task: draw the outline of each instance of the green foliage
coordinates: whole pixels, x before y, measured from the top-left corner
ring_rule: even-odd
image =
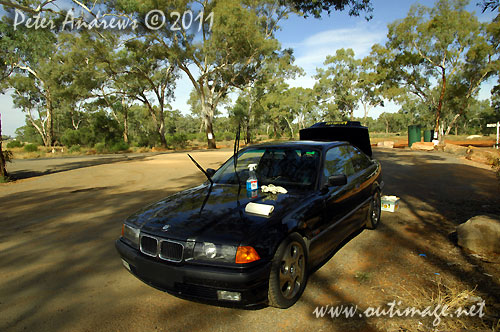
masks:
[[[235,136],[237,136],[233,133],[229,132],[224,132],[221,136],[225,139],[223,140],[229,141],[234,140]]]
[[[175,133],[175,134],[167,136],[167,143],[177,149],[178,148],[185,148],[188,140],[188,136],[184,133]]]
[[[107,151],[107,149],[105,143],[100,142],[96,144],[95,144],[94,148],[96,149],[97,153],[102,154],[102,153],[106,153]]]
[[[80,152],[81,148],[80,145],[76,144],[78,145],[72,145],[69,149],[68,151],[71,153],[73,153]]]
[[[7,143],[7,148],[16,148],[23,147],[23,143],[19,141],[15,140],[11,141]]]
[[[87,146],[92,146],[96,138],[94,134],[91,129],[87,127],[84,127],[76,130],[71,128],[66,129],[61,137],[61,144],[68,146],[78,145]]]
[[[123,142],[117,142],[111,146],[111,152],[116,153],[120,152],[124,152],[128,151],[130,147],[127,143]]]
[[[28,123],[27,124],[21,127],[17,128],[15,132],[17,139],[17,140],[25,142],[35,143],[39,145],[43,145],[43,141],[38,133],[32,124]]]
[[[26,144],[24,147],[24,151],[27,152],[34,152],[38,151],[38,146],[37,144],[29,143],[31,144]]]
[[[370,0],[317,0],[313,1],[291,0],[283,0],[289,4],[297,11],[306,17],[311,14],[316,18],[320,18],[323,11],[327,11],[329,15],[332,10],[343,11],[345,7],[349,7],[349,15],[354,16],[359,16],[361,12],[366,12],[365,20],[369,20],[373,17],[371,14],[373,10],[372,4]]]

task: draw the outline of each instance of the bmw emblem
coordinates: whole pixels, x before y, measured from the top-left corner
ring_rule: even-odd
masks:
[[[164,225],[162,228],[162,231],[168,231],[170,227],[170,225],[166,224],[168,225]]]

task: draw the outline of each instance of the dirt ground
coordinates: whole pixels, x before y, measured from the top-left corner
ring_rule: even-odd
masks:
[[[123,155],[15,162],[9,168],[12,174],[27,178],[0,186],[0,331],[309,331],[408,331],[453,330],[459,328],[492,330],[500,318],[500,266],[465,254],[454,245],[449,235],[457,225],[478,214],[489,213],[500,214],[500,196],[499,183],[491,170],[444,153],[374,148],[375,157],[381,161],[385,184],[384,193],[401,197],[400,209],[396,213],[382,212],[382,225],[375,231],[364,230],[355,236],[335,254],[328,263],[311,276],[303,296],[297,304],[286,310],[267,308],[253,311],[216,307],[181,300],[145,285],[125,270],[114,247],[114,241],[119,236],[123,220],[140,207],[180,190],[200,183],[205,179],[184,153]],[[393,318],[356,315],[352,318],[324,316],[316,319],[315,309],[354,305],[361,311],[370,307],[383,306],[392,301],[401,301],[400,307],[415,306],[424,307],[452,301],[469,305],[484,299],[486,304],[483,318],[472,317],[467,319],[444,317],[436,328],[432,325],[434,317]],[[229,150],[192,152],[193,156],[205,167],[216,168],[232,154]]]

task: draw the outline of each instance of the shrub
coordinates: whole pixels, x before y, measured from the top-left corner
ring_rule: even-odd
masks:
[[[184,133],[176,133],[171,136],[167,136],[167,143],[171,145],[175,148],[183,148],[186,146],[188,139],[186,134]]]
[[[118,142],[112,145],[111,150],[111,152],[115,153],[129,150],[130,146],[126,143],[122,141],[123,142]]]
[[[14,140],[7,143],[7,148],[18,148],[23,146],[23,145],[20,141]]]
[[[234,140],[234,139],[236,135],[230,132],[225,132],[223,135],[224,139],[227,141],[229,141]]]
[[[205,142],[207,138],[206,137],[206,133],[202,132],[201,133],[197,133],[196,139],[201,142]]]
[[[193,140],[197,140],[197,133],[187,133],[186,135],[188,140],[193,141]]]
[[[38,151],[38,146],[37,144],[33,144],[31,143],[24,146],[24,151],[27,152],[34,152]]]
[[[80,145],[76,144],[78,145],[72,145],[69,149],[68,151],[71,153],[79,152],[81,148]]]
[[[107,152],[107,150],[105,145],[106,144],[101,142],[101,143],[94,144],[96,145],[94,146],[98,154],[99,153],[103,153]]]

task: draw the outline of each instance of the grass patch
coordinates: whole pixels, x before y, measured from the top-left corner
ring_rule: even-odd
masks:
[[[370,280],[372,276],[370,272],[363,272],[360,271],[356,272],[355,276],[354,276],[357,281],[361,283],[365,283],[369,281]]]
[[[448,285],[444,284],[441,278],[437,278],[430,287],[415,288],[410,290],[402,287],[403,292],[403,296],[396,295],[396,298],[401,301],[398,307],[401,310],[412,307],[419,309],[422,311],[429,307],[432,313],[437,308],[436,315],[429,315],[424,317],[418,316],[412,317],[402,317],[405,321],[405,328],[412,331],[471,331],[479,329],[486,331],[498,331],[499,321],[489,314],[489,304],[485,296],[479,293],[474,289],[467,288],[461,285]],[[445,305],[447,316],[440,315]],[[481,308],[481,303],[485,305]]]

